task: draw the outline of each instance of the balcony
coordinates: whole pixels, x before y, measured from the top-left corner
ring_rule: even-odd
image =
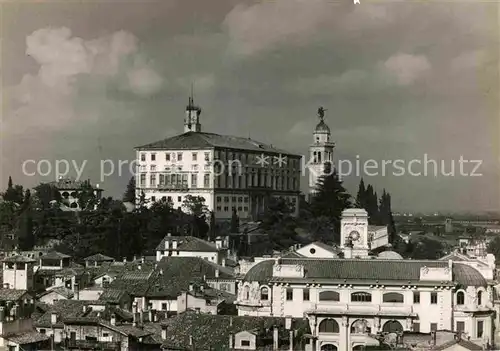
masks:
[[[354,303],[347,304],[343,303],[322,303],[320,304],[313,304],[312,307],[305,313],[312,314],[357,315],[399,317],[405,317],[418,316],[413,310],[413,306],[401,304],[390,304]]]
[[[182,191],[188,191],[189,189],[188,185],[186,184],[160,184],[155,187],[160,190],[171,191],[177,190]]]
[[[494,311],[492,304],[487,304],[482,306],[474,305],[455,305],[453,308],[454,311],[457,312],[471,313],[480,312],[485,312]]]

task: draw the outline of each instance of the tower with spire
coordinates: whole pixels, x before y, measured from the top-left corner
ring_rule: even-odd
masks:
[[[186,111],[184,125],[184,133],[191,132],[201,132],[201,126],[200,122],[201,108],[195,105],[194,102],[193,91],[193,87],[191,87],[191,94],[189,98],[189,102],[186,107]]]
[[[333,169],[333,152],[335,145],[335,143],[331,141],[331,134],[330,129],[324,120],[326,108],[319,107],[317,113],[320,120],[313,132],[313,144],[310,145],[309,150],[310,155],[309,156],[309,197],[311,198],[316,192],[319,179],[325,174],[329,174]]]

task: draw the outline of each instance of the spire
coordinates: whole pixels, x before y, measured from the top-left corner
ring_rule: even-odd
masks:
[[[191,90],[187,106],[186,107],[186,115],[184,123],[184,132],[201,132],[201,125],[199,119],[201,112],[201,108],[200,108],[194,104],[194,94],[193,83],[191,83]]]

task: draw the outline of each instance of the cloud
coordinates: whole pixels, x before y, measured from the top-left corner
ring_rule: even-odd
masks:
[[[76,109],[74,103],[80,96],[82,79],[90,80],[97,89],[108,84],[122,82],[122,88],[138,95],[148,95],[156,92],[162,87],[162,78],[143,57],[138,48],[137,39],[130,33],[121,31],[95,39],[87,40],[72,36],[70,28],[45,28],[37,30],[26,38],[26,53],[40,66],[37,75],[25,75],[17,86],[12,89],[12,103],[15,107],[8,118],[7,128],[21,130],[27,126],[35,125],[44,128],[62,128],[67,124],[78,120],[81,124],[83,116]],[[101,96],[95,96],[94,105],[98,99],[106,99]]]
[[[328,2],[321,0],[278,0],[258,3],[250,6],[239,4],[232,9],[225,18],[223,25],[229,36],[229,50],[232,54],[245,56],[256,54],[277,44],[284,40],[298,40],[314,32],[323,22],[328,20],[330,12]]]
[[[390,57],[383,63],[383,68],[387,72],[395,77],[399,85],[411,85],[425,74],[431,69],[431,65],[425,56],[421,55],[413,55],[401,53]]]

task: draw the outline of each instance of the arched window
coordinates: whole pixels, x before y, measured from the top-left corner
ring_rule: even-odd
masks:
[[[62,194],[62,198],[63,197],[67,199],[69,197],[69,193],[67,192],[63,192]]]
[[[339,327],[338,323],[334,319],[328,318],[329,319],[325,319],[320,323],[319,328],[319,333],[339,333]]]
[[[482,298],[483,292],[481,291],[480,290],[477,294],[477,303],[478,305],[482,305]]]
[[[319,300],[322,301],[340,301],[340,296],[338,292],[332,291],[323,291],[319,293]]]
[[[402,294],[394,292],[388,292],[390,293],[385,293],[383,296],[383,302],[392,303],[403,303],[404,301],[404,297]]]
[[[269,301],[269,289],[267,287],[263,287],[261,290],[261,300],[267,301],[268,299]]]
[[[351,326],[351,333],[354,334],[362,334],[369,333],[371,332],[371,328],[370,328],[367,320],[363,319],[357,319]]]
[[[460,291],[458,293],[457,291],[456,298],[456,304],[459,305],[464,305],[465,301],[465,297],[464,292]]]
[[[250,288],[247,286],[245,286],[244,289],[244,293],[243,295],[245,300],[249,300]]]
[[[402,332],[403,330],[401,323],[395,320],[393,320],[385,323],[383,327],[383,332],[390,333],[395,333]]]
[[[351,301],[354,302],[370,302],[372,301],[372,297],[370,293],[362,292],[351,293]]]
[[[77,202],[73,202],[70,204],[70,208],[77,208],[78,207],[78,203]]]
[[[321,351],[336,351],[339,349],[334,345],[330,344],[326,344],[321,346]]]

